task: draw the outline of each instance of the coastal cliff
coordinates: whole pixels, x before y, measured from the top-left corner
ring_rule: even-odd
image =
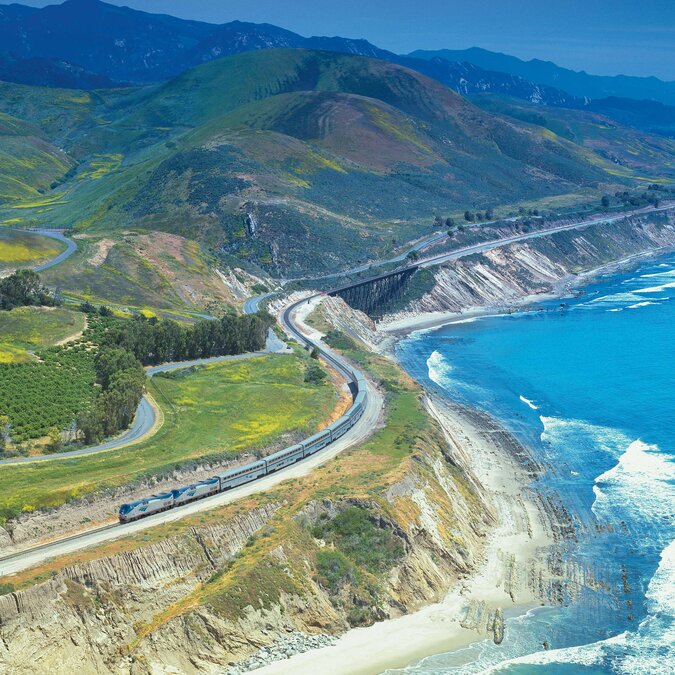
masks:
[[[372,353],[387,344],[377,326],[337,298],[328,298],[307,321],[372,375],[386,403],[383,423],[368,443],[343,453],[304,478],[292,479],[263,494],[166,525],[0,580],[0,667],[16,673],[240,673],[289,657],[311,671],[311,661],[297,662],[315,648],[336,649],[335,636],[351,636],[353,626],[376,630],[385,619],[412,618],[420,608],[442,601],[453,610],[452,622],[440,626],[467,642],[486,635],[499,644],[504,638],[503,610],[559,602],[576,591],[575,571],[556,566],[556,548],[565,542],[568,514],[530,492],[527,486],[541,470],[514,438],[483,415],[429,397],[389,359]],[[675,221],[671,213],[636,216],[603,229],[600,225],[541,237],[467,258],[435,270],[435,289],[411,304],[414,314],[513,304],[572,285],[578,275],[626,258],[675,245]],[[380,651],[395,653],[397,647],[390,640]]]
[[[610,223],[597,223],[581,229],[562,231],[497,248],[460,259],[433,269],[434,279],[433,288],[420,298],[412,301],[405,311],[388,316],[383,323],[393,325],[407,318],[419,319],[420,315],[436,312],[460,312],[480,308],[500,308],[532,301],[538,295],[559,293],[567,285],[572,287],[580,275],[634,256],[650,253],[675,246],[675,208],[667,211],[635,215]]]

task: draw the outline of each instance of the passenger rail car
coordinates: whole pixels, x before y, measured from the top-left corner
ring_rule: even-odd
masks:
[[[198,483],[176,488],[168,492],[121,505],[119,512],[119,520],[123,523],[130,522],[216,494],[264,477],[320,451],[342,436],[359,421],[365,408],[367,393],[366,381],[358,370],[354,370],[349,373],[356,387],[356,395],[352,405],[342,417],[327,427],[300,443],[272,454],[263,459],[230,470]]]

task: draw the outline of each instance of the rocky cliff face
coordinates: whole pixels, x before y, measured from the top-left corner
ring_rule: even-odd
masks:
[[[391,465],[378,488],[324,489],[293,501],[290,493],[229,518],[191,526],[174,535],[148,539],[147,535],[65,567],[52,566],[21,589],[0,597],[0,668],[16,673],[221,673],[234,663],[255,655],[249,665],[261,662],[259,654],[281,653],[318,645],[316,635],[336,635],[352,627],[408,612],[441,598],[449,587],[472,571],[481,559],[485,537],[496,518],[488,498],[482,497],[463,457],[445,442],[439,427],[427,419],[421,437],[411,439],[411,456]],[[355,486],[370,480],[378,458],[367,451],[363,459],[356,454],[338,459],[337,471],[327,466],[315,480],[324,485],[329,475],[350,471]],[[364,550],[353,551],[336,525],[348,513],[360,517],[355,530]],[[384,564],[371,564],[368,556],[372,548],[391,552]],[[312,479],[294,488],[303,495]]]
[[[566,231],[521,242],[468,257],[438,268],[434,271],[435,285],[432,291],[410,305],[405,314],[441,311],[459,312],[469,308],[507,306],[530,296],[552,292],[566,283],[573,283],[576,275],[633,256],[675,246],[675,210],[635,216],[610,224],[594,224],[582,229]]]

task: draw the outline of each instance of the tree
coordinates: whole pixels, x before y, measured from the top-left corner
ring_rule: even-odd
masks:
[[[445,225],[449,228],[453,227],[455,226],[455,222],[453,218],[449,217],[447,217],[445,221]]]
[[[11,427],[9,417],[5,415],[0,415],[0,451],[4,450],[7,446],[9,444]]]
[[[62,447],[62,440],[60,431],[57,426],[53,426],[49,429],[48,436],[48,441],[47,448],[48,452],[55,453],[60,451]]]
[[[488,220],[493,220],[494,218],[494,212],[492,208],[488,208],[485,213],[485,219]]]
[[[608,195],[604,195],[601,199],[601,204],[603,208],[608,208],[610,205],[610,198]]]
[[[467,210],[464,214],[464,219],[468,222],[473,222],[475,218],[474,219],[474,215],[471,212]]]
[[[16,272],[0,281],[0,309],[9,310],[21,306],[37,305],[52,306],[56,304],[54,297],[41,283],[39,275],[33,271],[24,269]]]
[[[317,346],[314,346],[311,352],[311,358],[316,359],[318,359],[320,355],[320,352]]]
[[[434,220],[434,226],[437,227],[442,227],[443,225],[443,220],[441,216],[437,215]]]
[[[411,250],[407,255],[406,257],[408,261],[413,262],[417,261],[419,258],[419,252],[416,250]]]

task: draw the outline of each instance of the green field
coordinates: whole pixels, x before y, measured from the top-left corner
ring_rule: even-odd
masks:
[[[48,260],[62,253],[66,247],[64,243],[46,236],[35,233],[0,228],[0,271],[11,269]]]
[[[17,351],[23,358],[26,353],[21,350],[32,350],[53,345],[65,339],[82,331],[85,325],[85,314],[58,307],[51,308],[27,306],[0,312],[0,354],[4,351]],[[2,356],[0,362],[3,362]]]
[[[92,492],[140,480],[145,476],[161,474],[206,458],[215,459],[265,447],[287,432],[312,432],[329,417],[336,403],[336,394],[332,383],[308,384],[303,381],[309,357],[273,355],[244,361],[213,364],[180,377],[160,377],[152,379],[149,389],[163,410],[165,421],[159,432],[149,441],[132,447],[81,458],[3,467],[0,473],[0,517],[5,518],[36,509],[54,507]]]

